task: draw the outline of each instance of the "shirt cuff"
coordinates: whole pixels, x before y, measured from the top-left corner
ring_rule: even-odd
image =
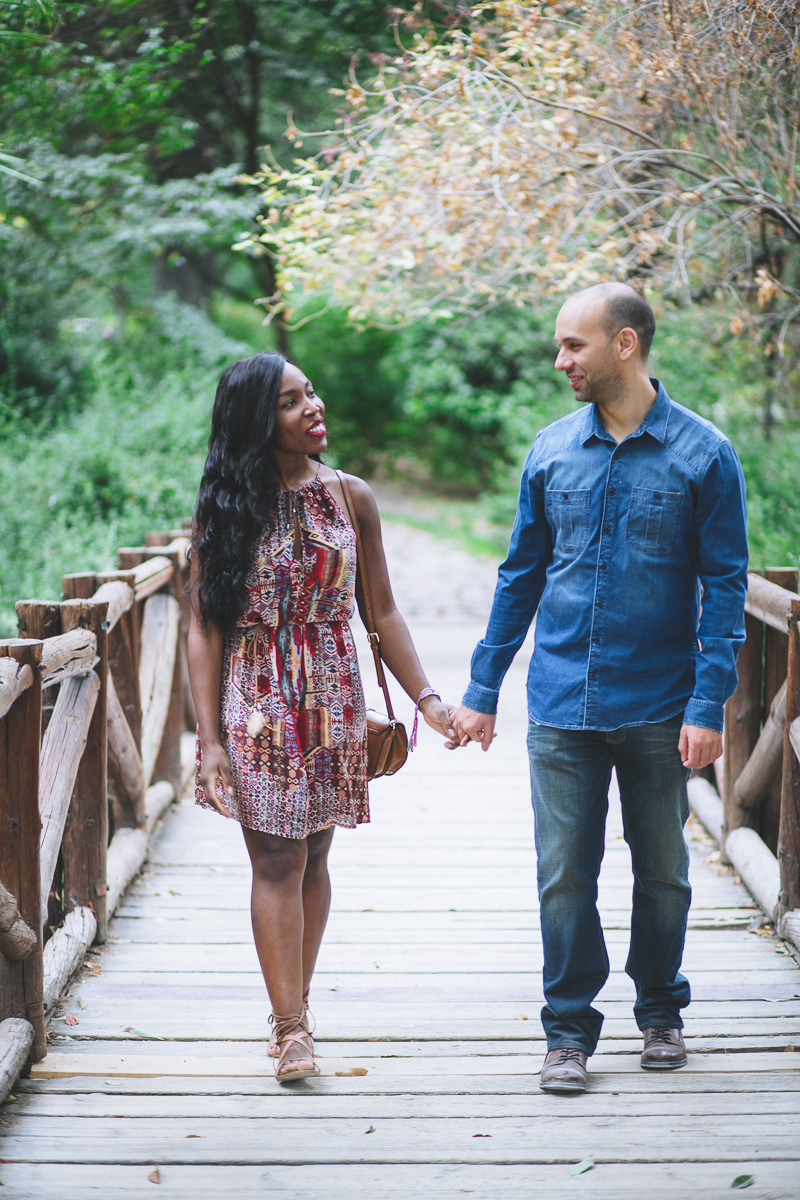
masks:
[[[464,694],[462,701],[464,705],[474,711],[489,715],[496,715],[497,709],[499,690],[487,688],[471,680]]]
[[[722,732],[724,707],[721,703],[700,699],[692,697],[687,704],[682,723],[694,726]]]

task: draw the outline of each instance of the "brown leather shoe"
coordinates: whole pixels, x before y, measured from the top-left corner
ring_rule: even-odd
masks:
[[[541,1090],[559,1092],[584,1092],[587,1086],[587,1065],[588,1055],[580,1049],[573,1047],[558,1047],[548,1052],[541,1070],[539,1084]]]
[[[640,1061],[643,1068],[650,1070],[671,1070],[683,1067],[687,1064],[687,1053],[681,1030],[659,1026],[653,1026],[643,1030],[644,1046]]]

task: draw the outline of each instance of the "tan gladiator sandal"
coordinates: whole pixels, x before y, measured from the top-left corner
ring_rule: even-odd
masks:
[[[314,1060],[313,1041],[303,1014],[273,1015],[273,1019],[275,1038],[279,1052],[278,1057],[274,1064],[276,1080],[282,1084],[301,1080],[321,1074]],[[298,1046],[303,1053],[301,1057],[286,1061]]]
[[[302,1013],[307,1022],[309,1021],[309,988],[305,991],[302,1001]],[[268,1048],[268,1056],[272,1058],[278,1057],[279,1052],[277,1042],[271,1041]],[[270,1016],[270,1024],[274,1024],[274,1012]],[[313,1035],[313,1025],[309,1030]]]

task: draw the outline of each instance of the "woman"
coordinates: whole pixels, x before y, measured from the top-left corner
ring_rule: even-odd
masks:
[[[351,628],[356,568],[355,536],[337,473],[319,460],[326,447],[325,407],[300,369],[277,354],[261,353],[230,366],[217,388],[208,453],[196,508],[192,553],[192,618],[189,636],[189,670],[198,719],[197,802],[241,823],[253,870],[251,909],[255,942],[273,1010],[275,1070],[280,1084],[318,1074],[307,1018],[309,988],[331,901],[327,859],[335,826],[353,827],[368,820],[365,708]],[[448,709],[428,683],[390,590],[375,499],[365,482],[348,475],[373,601],[375,622],[385,663],[434,729],[452,738]]]

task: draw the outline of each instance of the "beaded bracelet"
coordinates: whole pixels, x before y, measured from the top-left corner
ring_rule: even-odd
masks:
[[[416,703],[412,733],[409,748],[412,752],[416,749],[417,740],[419,707],[423,700],[434,695],[437,699],[442,700],[439,694],[433,687],[426,687],[420,694]]]

